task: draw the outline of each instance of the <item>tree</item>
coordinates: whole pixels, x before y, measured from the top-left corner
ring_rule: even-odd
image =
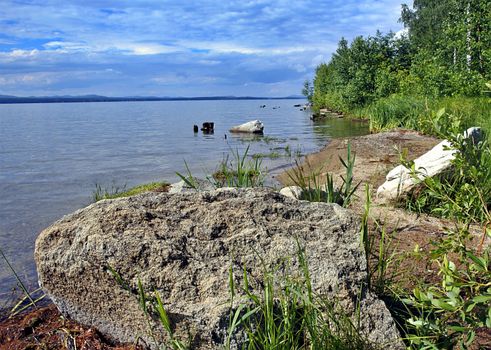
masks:
[[[314,86],[312,85],[308,79],[304,81],[304,86],[302,90],[302,95],[303,95],[307,98],[310,103],[312,103],[313,99],[314,90]]]

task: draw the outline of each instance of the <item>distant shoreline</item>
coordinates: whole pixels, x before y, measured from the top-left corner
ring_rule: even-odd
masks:
[[[305,97],[298,96],[282,97],[251,97],[247,96],[243,97],[231,96],[194,97],[117,97],[95,96],[58,96],[36,97],[0,96],[0,104],[17,104],[40,103],[65,103],[88,102],[125,102],[158,101],[213,101],[220,100],[218,101],[229,100],[285,100],[294,99],[298,100],[305,99]]]

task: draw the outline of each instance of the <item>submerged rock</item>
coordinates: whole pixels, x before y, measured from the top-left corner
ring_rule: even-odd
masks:
[[[259,120],[255,120],[236,126],[232,127],[229,132],[238,133],[251,133],[262,134],[264,129],[264,124]]]
[[[414,160],[414,173],[403,165],[399,165],[390,171],[386,176],[386,181],[377,189],[377,196],[382,199],[389,200],[393,200],[409,192],[415,186],[427,177],[437,176],[450,168],[455,157],[456,150],[451,148],[451,144],[449,140],[444,140],[432,148],[431,150]],[[468,129],[464,133],[464,137],[468,138],[474,143],[479,142],[482,138],[482,133],[481,128],[473,127]]]
[[[334,204],[316,203],[295,200],[266,189],[220,189],[216,191],[178,194],[150,193],[113,200],[103,200],[63,218],[42,232],[36,242],[35,257],[41,286],[64,315],[100,330],[103,334],[124,342],[133,342],[139,337],[154,348],[148,325],[138,300],[138,288],[139,280],[148,296],[158,291],[179,339],[190,338],[193,349],[214,349],[223,346],[226,339],[230,310],[229,272],[232,267],[236,285],[242,284],[243,268],[248,272],[251,289],[261,294],[263,268],[293,276],[299,276],[298,245],[305,248],[305,257],[309,267],[313,291],[319,295],[337,298],[346,313],[355,314],[359,304],[361,332],[375,344],[387,346],[391,349],[403,349],[395,324],[383,302],[362,288],[367,278],[366,258],[359,239],[359,222],[353,213]],[[156,321],[150,320],[156,340],[167,339],[165,334]],[[233,347],[240,348],[242,338],[237,336]],[[234,300],[239,300],[243,293],[238,289]],[[122,285],[114,275],[114,271],[121,277]]]

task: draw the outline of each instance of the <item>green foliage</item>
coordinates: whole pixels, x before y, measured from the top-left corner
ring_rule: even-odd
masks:
[[[144,184],[133,187],[129,189],[126,189],[126,185],[118,186],[114,184],[110,187],[105,187],[99,184],[95,185],[96,189],[94,191],[92,196],[93,202],[96,202],[105,199],[112,199],[126,197],[146,192],[166,192],[169,185],[167,182],[151,182],[153,183]]]
[[[432,263],[439,267],[440,284],[424,285],[417,287],[410,296],[402,300],[407,307],[409,314],[406,338],[415,349],[450,349],[454,348],[467,349],[473,342],[479,328],[491,328],[491,272],[490,247],[483,251],[481,247],[474,249],[470,248],[468,243],[472,236],[466,229],[462,228],[455,232],[448,232],[444,240],[435,244],[435,248],[431,251],[430,258]],[[486,234],[491,239],[491,230],[486,227]]]
[[[361,107],[365,107],[382,98],[395,94],[410,96],[440,97],[449,96],[478,96],[483,95],[482,85],[491,78],[491,2],[484,0],[415,0],[412,8],[406,5],[402,7],[401,19],[408,33],[396,37],[392,32],[385,35],[378,32],[374,36],[354,38],[350,44],[343,38],[339,43],[336,51],[329,62],[318,66],[315,74],[313,99],[314,109],[325,107],[344,112],[348,112]]]
[[[314,88],[313,86],[309,80],[305,80],[303,89],[302,90],[302,95],[303,95],[307,98],[309,102],[312,102],[313,100],[313,94]]]
[[[319,202],[336,203],[347,208],[352,200],[355,192],[360,184],[354,184],[354,176],[353,172],[356,156],[351,151],[351,146],[348,142],[347,151],[347,156],[346,161],[339,156],[339,159],[345,169],[345,176],[341,176],[342,185],[338,188],[335,187],[333,176],[327,172],[324,179],[319,171],[314,171],[308,176],[304,176],[304,170],[311,170],[309,164],[306,164],[309,169],[305,169],[296,162],[296,166],[287,172],[287,174],[294,184],[302,189],[302,195],[301,199],[313,202]]]
[[[242,349],[328,349],[373,349],[359,331],[356,316],[350,317],[334,300],[330,300],[326,297],[317,295],[313,292],[311,279],[304,251],[299,247],[298,253],[299,269],[298,273],[286,274],[276,270],[269,271],[265,269],[262,275],[262,293],[257,293],[249,284],[249,278],[245,266],[243,272],[243,285],[235,285],[232,268],[230,272],[229,285],[232,302],[240,290],[245,295],[238,307],[232,308],[226,349],[230,349],[232,335],[241,331],[246,333],[246,341]]]
[[[259,187],[263,185],[265,175],[262,166],[262,159],[258,157],[252,159],[248,159],[249,145],[241,156],[239,149],[232,153],[233,157],[231,160],[228,155],[220,164],[218,168],[212,176],[212,181],[216,187],[236,187],[240,188],[247,187]]]
[[[416,126],[421,114],[425,112],[425,101],[420,98],[411,97],[396,95],[392,95],[392,96],[378,100],[358,113],[369,117],[370,126],[370,130],[374,131],[378,131],[387,129],[391,129],[399,127],[411,128],[411,126]]]
[[[389,296],[393,295],[392,288],[398,288],[395,281],[400,275],[399,267],[402,261],[403,255],[395,253],[393,244],[394,232],[388,232],[385,226],[380,224],[378,220],[374,220],[371,215],[371,211],[372,199],[369,185],[365,183],[365,201],[364,210],[361,219],[360,241],[366,256],[367,262],[367,284],[368,288],[379,296]]]
[[[186,161],[184,161],[187,173],[187,176],[184,175],[178,172],[176,172],[176,176],[177,175],[184,181],[186,185],[193,189],[198,190],[199,188],[199,184],[197,180],[192,174]]]
[[[418,130],[424,133],[442,138],[450,137],[452,133],[463,130],[469,127],[478,125],[487,131],[491,131],[491,99],[484,97],[445,97],[430,100],[422,97],[395,94],[388,97],[382,98],[364,108],[360,109],[355,113],[359,116],[368,118],[370,123],[370,130],[375,131],[387,130],[400,127],[409,129]],[[489,132],[487,137],[491,136]]]

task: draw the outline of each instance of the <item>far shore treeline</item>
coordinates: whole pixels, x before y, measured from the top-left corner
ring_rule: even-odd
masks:
[[[342,37],[330,61],[317,67],[313,84],[306,80],[303,92],[313,103],[315,109],[325,108],[359,117],[370,119],[372,129],[377,130],[396,127],[406,127],[425,131],[425,115],[433,113],[442,108],[446,109],[447,114],[459,118],[465,127],[471,124],[479,125],[491,132],[491,106],[489,96],[491,77],[491,2],[487,0],[415,0],[413,6],[403,5],[400,20],[405,26],[404,34],[398,35],[393,33],[383,34],[378,31],[374,36],[356,38],[350,43]]]
[[[164,97],[146,96],[124,97],[112,97],[96,95],[70,96],[36,96],[22,97],[16,96],[0,95],[0,104],[31,103],[58,103],[81,102],[120,102],[143,101],[198,101],[221,100],[273,100],[296,99],[302,99],[305,97],[298,96],[276,97],[265,97],[243,96],[225,96],[181,97]]]

